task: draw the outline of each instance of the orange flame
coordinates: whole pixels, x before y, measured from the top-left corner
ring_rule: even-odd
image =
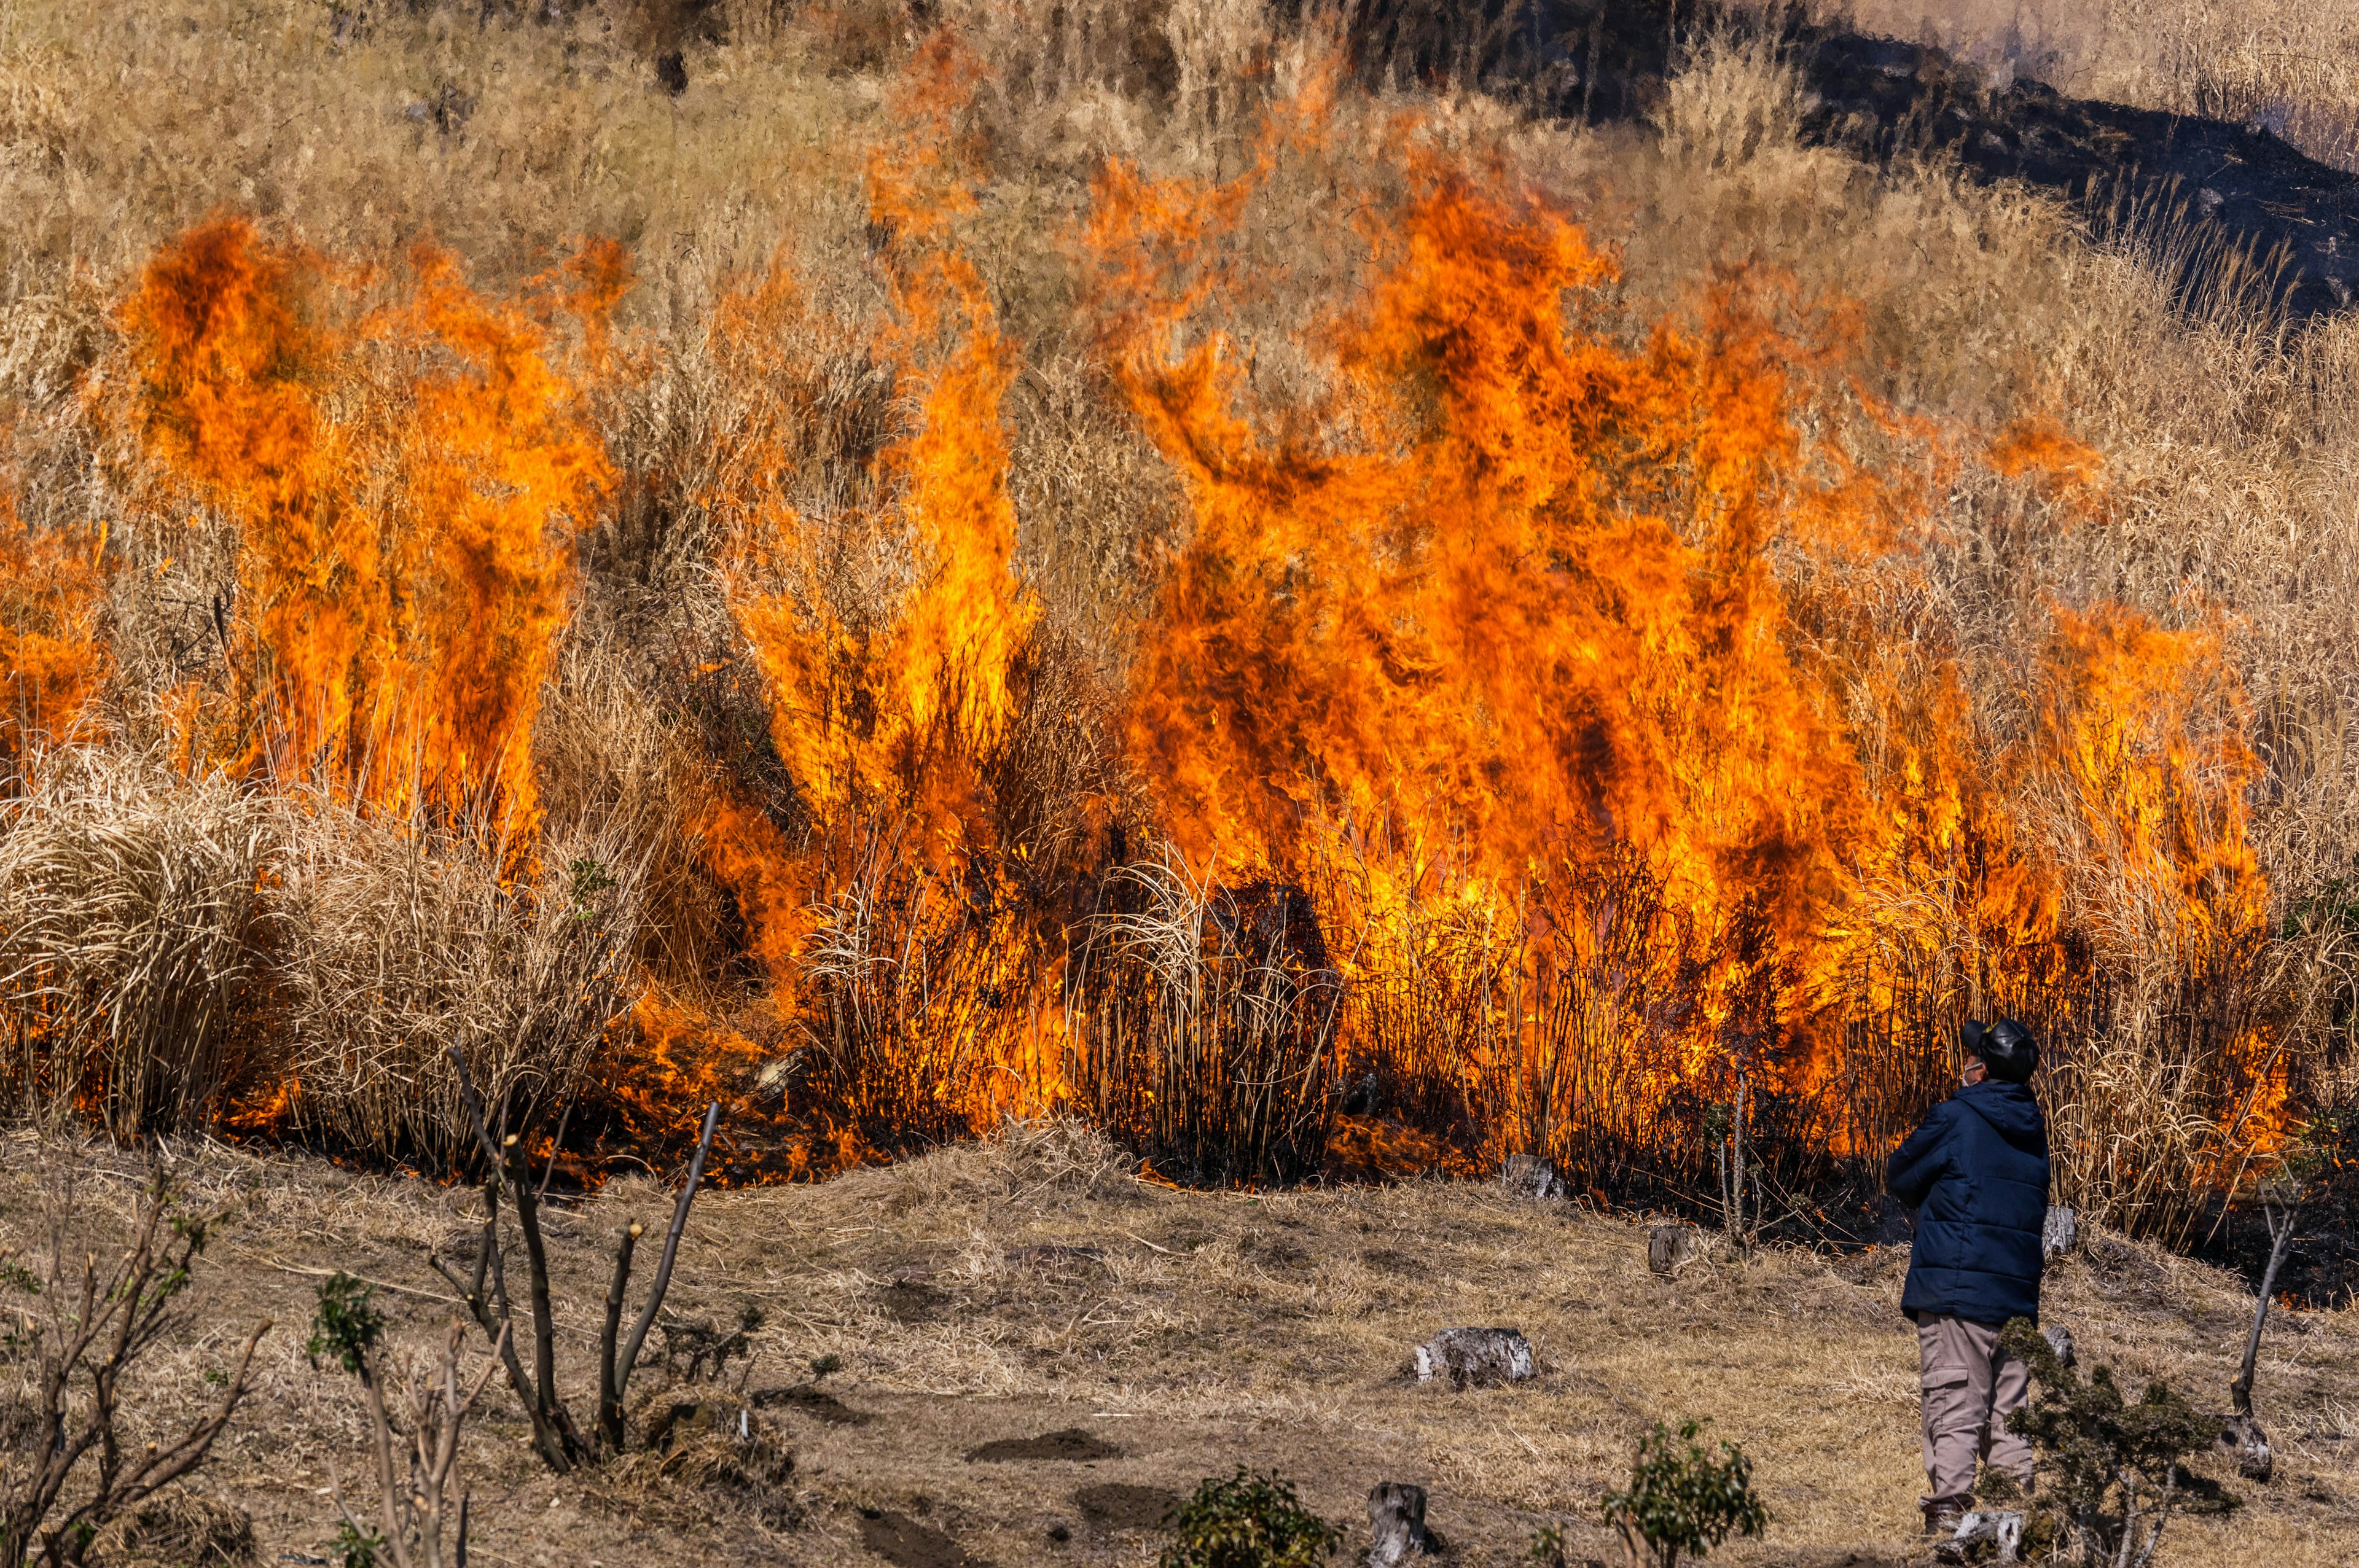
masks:
[[[240,608],[249,643],[238,663],[249,713],[240,765],[312,773],[380,800],[497,801],[526,823],[535,807],[528,739],[554,637],[566,615],[571,568],[561,533],[582,523],[607,478],[602,446],[575,413],[576,389],[550,362],[549,333],[516,307],[488,304],[464,287],[446,253],[418,247],[406,297],[365,310],[353,298],[372,279],[297,246],[264,242],[243,219],[205,223],[164,248],[120,314],[133,345],[138,384],[131,418],[147,455],[196,498],[223,509],[241,528]],[[610,259],[592,304],[615,291]]]
[[[1382,132],[1389,188],[1352,192],[1364,286],[1286,332],[1299,373],[1266,384],[1239,303],[1271,299],[1248,214],[1284,166],[1322,149],[1337,88],[1331,71],[1277,113],[1245,172],[1228,181],[1159,180],[1112,165],[1075,239],[1105,361],[1131,410],[1183,484],[1190,515],[1130,663],[1118,736],[1170,846],[1219,879],[1307,888],[1352,1000],[1332,1050],[1451,1080],[1451,1137],[1355,1118],[1333,1144],[1349,1169],[1457,1165],[1517,1144],[1561,1153],[1580,1119],[1619,1138],[1749,1086],[1816,1097],[1820,1143],[1860,1154],[1889,1128],[1842,1099],[1872,1017],[1917,1009],[1916,1033],[2065,981],[2086,946],[2201,968],[2261,931],[2267,899],[2243,801],[2258,776],[2219,625],[2171,631],[2116,607],[2053,611],[2054,633],[2005,717],[1977,710],[1970,656],[1907,610],[1956,446],[1851,385],[1854,315],[1763,269],[1721,273],[1680,308],[1638,319],[1609,254],[1497,169],[1434,150],[1412,116]],[[958,238],[983,172],[967,103],[980,67],[945,33],[919,49],[887,109],[897,133],[866,168],[882,320],[846,322],[815,306],[785,254],[718,301],[702,344],[724,393],[697,503],[721,520],[727,600],[751,659],[706,659],[699,676],[758,672],[781,785],[756,794],[715,763],[695,782],[701,857],[744,921],[766,997],[645,992],[613,1098],[634,1138],[677,1141],[708,1098],[793,1137],[737,1170],[808,1175],[864,1157],[886,1114],[947,1129],[1062,1104],[1085,1000],[1051,916],[1010,913],[1033,849],[995,793],[1040,654],[1039,608],[1018,575],[1005,404],[1023,359]],[[243,540],[231,693],[180,693],[182,742],[260,774],[316,774],[375,800],[536,815],[528,740],[573,585],[570,539],[611,483],[587,400],[654,352],[612,328],[632,273],[620,246],[593,240],[506,304],[479,297],[445,254],[421,246],[391,281],[223,219],[166,246],[122,310],[136,384],[100,394],[179,496],[233,519]],[[7,530],[10,610],[11,751],[80,708],[97,676],[81,544]],[[2019,421],[1982,459],[2078,514],[2102,511],[2104,462],[2053,421]],[[2288,1121],[2282,1054],[2257,1025],[2236,1037],[2245,1150]],[[875,436],[833,427],[843,381],[890,386]]]
[[[82,728],[85,708],[104,680],[109,660],[95,622],[106,572],[103,538],[80,530],[33,530],[18,519],[13,496],[0,490],[0,789],[20,783],[33,749],[70,739]]]
[[[1006,487],[1007,453],[1000,408],[1016,365],[974,266],[948,242],[947,219],[973,204],[954,128],[973,67],[945,35],[924,50],[896,107],[909,132],[869,165],[872,225],[887,235],[881,260],[897,313],[858,352],[885,365],[917,405],[911,429],[877,457],[871,499],[842,518],[805,519],[777,496],[777,475],[796,466],[786,447],[804,402],[781,397],[746,435],[761,456],[736,464],[745,488],[712,498],[735,526],[732,600],[772,690],[772,737],[822,841],[864,821],[913,813],[926,827],[927,854],[987,848],[988,825],[976,799],[975,765],[994,747],[1012,706],[1011,675],[1037,612],[1012,571],[1016,524]],[[812,537],[821,525],[881,537],[907,534],[916,579],[879,623],[848,624],[820,587]],[[782,258],[769,275],[724,301],[713,325],[717,358],[759,375],[778,373],[777,339],[803,315],[798,291]],[[777,887],[778,847],[748,857],[724,844],[750,826],[737,810],[710,833],[723,876],[760,914],[760,951],[778,974],[799,925],[787,906],[819,896],[819,881],[799,879],[795,900]]]

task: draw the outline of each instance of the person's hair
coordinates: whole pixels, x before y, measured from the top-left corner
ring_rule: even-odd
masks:
[[[1961,1045],[1964,1054],[1982,1061],[1990,1077],[2005,1082],[2019,1084],[2027,1083],[2038,1066],[2039,1055],[2037,1043],[2025,1026],[2013,1019],[2001,1019],[1989,1025],[1970,1020],[1961,1028]]]

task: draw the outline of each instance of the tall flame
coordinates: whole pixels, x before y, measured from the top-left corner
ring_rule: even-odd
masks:
[[[146,452],[195,498],[234,518],[243,541],[238,607],[249,635],[238,670],[249,712],[240,765],[314,773],[381,800],[427,795],[452,804],[494,799],[528,821],[535,806],[528,737],[571,583],[565,532],[582,524],[607,475],[602,445],[577,413],[575,389],[552,362],[549,331],[518,307],[484,302],[463,285],[449,254],[422,244],[412,253],[407,290],[389,305],[362,306],[371,277],[299,246],[266,242],[244,219],[205,223],[164,248],[120,313],[134,349],[137,389],[131,417]]]
[[[867,491],[840,516],[808,520],[785,503],[775,487],[795,460],[782,450],[800,406],[777,406],[748,436],[776,454],[734,465],[746,488],[712,497],[735,525],[732,601],[772,691],[772,737],[821,840],[912,813],[925,827],[925,859],[991,849],[975,771],[997,741],[1012,708],[1014,671],[1037,611],[1012,570],[1016,538],[1001,406],[1017,364],[974,266],[948,242],[947,216],[973,206],[968,177],[950,154],[973,63],[943,35],[920,57],[895,107],[904,136],[870,160],[871,227],[886,236],[880,259],[895,308],[889,322],[856,351],[885,367],[916,409],[910,428],[877,456]],[[912,580],[878,622],[849,624],[819,584],[812,536],[821,527],[908,540]],[[784,258],[766,276],[723,303],[715,321],[716,346],[724,361],[774,374],[782,338],[802,309]],[[777,838],[732,810],[712,834],[723,874],[762,915],[762,951],[778,970],[801,915],[775,886],[783,842],[748,858],[734,843]],[[808,880],[798,890],[806,903],[824,891]]]
[[[1298,874],[1322,815],[1463,835],[1475,875],[1501,888],[1631,848],[1662,871],[1684,907],[1721,929],[1751,905],[1798,949],[1815,940],[1865,827],[1863,782],[1836,708],[1796,669],[1769,550],[1785,541],[1846,547],[1883,525],[1879,493],[1815,482],[1790,408],[1787,343],[1740,280],[1718,289],[1693,328],[1665,320],[1636,351],[1610,341],[1596,300],[1614,271],[1571,222],[1462,172],[1428,162],[1366,299],[1315,330],[1334,368],[1332,402],[1307,420],[1256,413],[1237,352],[1217,330],[1180,350],[1180,308],[1126,323],[1117,360],[1136,409],[1190,488],[1196,532],[1168,579],[1134,684],[1127,734],[1188,849]],[[1223,193],[1147,184],[1119,169],[1103,182],[1090,237],[1125,292],[1137,291],[1144,243],[1184,232]]]

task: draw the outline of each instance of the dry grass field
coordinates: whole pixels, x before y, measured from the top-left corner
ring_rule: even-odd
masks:
[[[340,1269],[374,1280],[402,1347],[433,1341],[451,1303],[428,1261],[471,1238],[474,1144],[451,1048],[573,1191],[549,1220],[568,1379],[584,1366],[616,1226],[658,1218],[708,1102],[725,1114],[669,1309],[674,1323],[762,1311],[751,1369],[694,1400],[734,1430],[552,1478],[498,1386],[465,1453],[481,1563],[1147,1563],[1162,1499],[1240,1463],[1274,1465],[1353,1528],[1375,1481],[1425,1484],[1458,1562],[1509,1563],[1556,1520],[1580,1560],[1615,1554],[1596,1509],[1648,1422],[1704,1414],[1753,1456],[1776,1521],[1734,1563],[1914,1562],[1914,1388],[1896,1252],[1724,1251],[1658,1280],[1630,1211],[1702,1213],[1732,1155],[1766,1173],[1773,1213],[1858,1190],[1951,1074],[1958,1022],[2013,1011],[2046,1041],[2058,1188],[2093,1233],[2050,1283],[2087,1356],[2223,1400],[2252,1301],[2178,1252],[2265,1174],[2359,1155],[2359,315],[2290,321],[2236,282],[2183,290],[2180,220],[2110,229],[2040,193],[1809,143],[1799,78],[1757,16],[1634,2],[1679,38],[1641,121],[1585,124],[1372,39],[1451,23],[1449,5],[1227,0],[0,0],[0,1248],[121,1226],[145,1147],[224,1217],[141,1420],[162,1419],[266,1315],[261,1382],[192,1488],[251,1513],[263,1561],[323,1561],[364,1436],[353,1385],[302,1355],[316,1286]],[[2085,94],[2264,123],[2323,161],[2359,169],[2359,55],[2331,5],[1859,0],[1840,15]],[[2271,1318],[2258,1395],[2281,1468],[2232,1519],[2175,1520],[2164,1562],[2337,1563],[2359,1555],[2358,1340],[2348,1293]],[[1401,1377],[1411,1344],[1462,1323],[1520,1325],[1548,1365],[1535,1387],[1440,1394]],[[1553,1162],[1582,1204],[1543,1207],[1467,1180],[1521,1152]]]
[[[820,1184],[711,1194],[694,1211],[671,1303],[677,1316],[733,1323],[748,1303],[766,1314],[750,1366],[693,1390],[650,1382],[638,1403],[702,1402],[767,1445],[690,1443],[560,1480],[539,1467],[504,1390],[462,1452],[475,1511],[470,1561],[503,1564],[1139,1564],[1152,1561],[1162,1506],[1239,1464],[1275,1467],[1365,1545],[1364,1493],[1380,1479],[1424,1485],[1451,1563],[1519,1563],[1538,1525],[1561,1523],[1575,1561],[1619,1559],[1596,1509],[1649,1422],[1705,1414],[1751,1456],[1775,1522],[1761,1542],[1734,1541],[1712,1558],[1740,1564],[1897,1564],[1927,1560],[1918,1530],[1914,1337],[1896,1308],[1906,1251],[1705,1257],[1667,1280],[1648,1273],[1642,1227],[1466,1182],[1248,1195],[1182,1192],[1137,1182],[1122,1156],[1083,1128],[1036,1126]],[[217,1149],[189,1152],[178,1170],[193,1204],[229,1211],[199,1275],[197,1332],[167,1347],[143,1393],[159,1416],[177,1412],[256,1317],[277,1319],[258,1387],[196,1489],[250,1512],[264,1563],[321,1558],[337,1519],[327,1488],[364,1472],[365,1431],[353,1382],[301,1355],[320,1279],[340,1269],[376,1281],[399,1346],[429,1350],[452,1311],[426,1253],[462,1258],[472,1242],[472,1192]],[[2273,1314],[2256,1401],[2279,1449],[2278,1476],[2228,1519],[2175,1519],[2159,1562],[2192,1565],[2346,1563],[2359,1548],[2359,1330],[2349,1310]],[[2234,1281],[2164,1252],[2100,1235],[2050,1278],[2047,1314],[2136,1388],[2159,1375],[2207,1405],[2223,1400],[2252,1303]],[[117,1153],[16,1139],[7,1147],[0,1246],[38,1240],[44,1184],[75,1169],[77,1223],[102,1228],[126,1217],[140,1172]],[[655,1222],[668,1195],[622,1181],[549,1222],[563,1354],[583,1367],[612,1233],[629,1217]],[[1413,1382],[1408,1352],[1442,1325],[1513,1324],[1530,1336],[1545,1369],[1533,1385],[1450,1392]]]
[[[931,34],[894,6],[487,8],[204,2],[2,13],[0,395],[12,410],[11,827],[1,877],[19,1099],[141,1126],[272,1129],[431,1165],[457,1146],[447,1044],[551,1106],[596,1085],[602,1147],[678,1138],[710,1093],[780,1126],[772,1168],[1060,1107],[1134,1121],[1180,1045],[1156,988],[1279,984],[1256,1006],[1299,1089],[1241,1169],[1314,1164],[1338,1077],[1360,1078],[1478,1165],[1530,1144],[1592,1179],[1637,1162],[1703,1185],[1706,1141],[1646,1082],[1709,1106],[1774,1089],[1794,1181],[1893,1134],[1945,1074],[1955,1019],[2013,1008],[2050,1037],[2073,1153],[2064,1194],[2141,1233],[2182,1234],[2197,1202],[2348,1089],[2358,582],[2346,320],[2290,329],[2247,297],[2176,298],[2166,234],[2100,246],[2048,200],[1800,145],[1796,80],[1767,47],[1697,29],[1647,124],[1580,127],[1465,85],[1353,66],[1347,17],[1246,5],[953,8]],[[1344,1000],[1323,1014],[1310,946],[1270,968],[1222,900],[1303,898]],[[1682,1000],[1644,1016],[1602,1002],[1632,940]],[[1528,335],[1440,371],[1425,310]],[[1166,1161],[1211,1175],[1234,1162],[1195,1132],[1129,1127]],[[1488,226],[1430,297],[1412,261],[1463,218]],[[1540,414],[1604,367],[1625,406],[1571,427]],[[1244,438],[1310,490],[1203,458]],[[1563,233],[1598,258],[1548,275],[1525,264]],[[1529,571],[1536,529],[1592,574]],[[1620,1108],[1601,1122],[1567,1097],[1591,1079]],[[201,896],[154,868],[205,855]],[[1595,935],[1569,967],[1542,951],[1575,926]],[[1646,550],[1595,544],[1638,516]]]

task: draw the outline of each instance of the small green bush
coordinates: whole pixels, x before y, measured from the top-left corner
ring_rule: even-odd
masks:
[[[370,1354],[382,1334],[385,1320],[371,1303],[373,1289],[361,1281],[339,1271],[319,1287],[313,1331],[304,1348],[315,1369],[324,1357],[338,1362],[348,1374],[365,1375]]]
[[[2028,1319],[2011,1321],[2002,1334],[2001,1345],[2026,1364],[2037,1387],[2029,1405],[2007,1418],[2010,1428],[2033,1444],[2038,1464],[2039,1489],[2026,1539],[2075,1543],[2089,1562],[2141,1568],[2151,1560],[2172,1511],[2223,1512],[2239,1505],[2235,1497],[2185,1471],[2188,1457],[2210,1446],[2220,1427],[2159,1379],[2150,1381],[2136,1403],[2125,1399],[2109,1366],[2093,1367],[2085,1381],[2062,1361]]]
[[[1634,1560],[1673,1568],[1682,1552],[1700,1558],[1732,1534],[1759,1537],[1768,1521],[1768,1511],[1751,1487],[1751,1464],[1735,1446],[1723,1440],[1716,1456],[1697,1441],[1706,1422],[1683,1421],[1675,1434],[1661,1422],[1641,1438],[1628,1488],[1608,1494],[1603,1504],[1606,1521],[1618,1529]]]
[[[1331,1555],[1343,1538],[1343,1530],[1300,1506],[1293,1485],[1273,1475],[1255,1475],[1241,1466],[1231,1479],[1205,1479],[1190,1499],[1175,1508],[1166,1520],[1178,1538],[1158,1558],[1158,1568],[1308,1568]]]
[[[372,1530],[366,1530],[348,1520],[340,1526],[330,1545],[331,1562],[338,1568],[376,1568],[378,1552],[384,1546],[383,1538]]]

